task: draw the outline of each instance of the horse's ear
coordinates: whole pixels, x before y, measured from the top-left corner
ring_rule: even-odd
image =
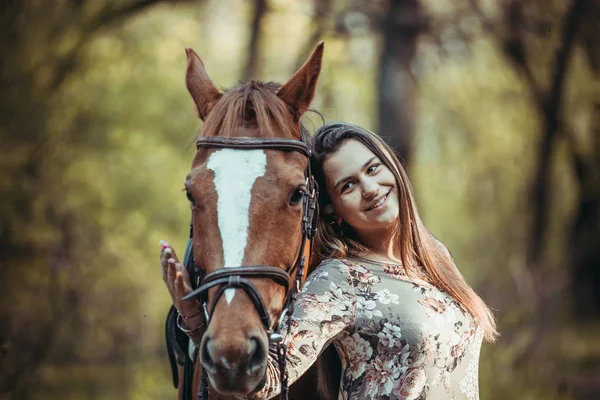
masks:
[[[186,48],[187,62],[188,62],[186,74],[186,86],[196,105],[199,118],[204,120],[212,108],[219,100],[222,94],[213,84],[207,73],[203,63],[198,55],[190,48]]]
[[[324,43],[320,42],[317,46],[308,60],[278,91],[278,96],[290,107],[295,123],[299,120],[302,115],[308,108],[314,96],[317,82],[321,68],[324,48]]]

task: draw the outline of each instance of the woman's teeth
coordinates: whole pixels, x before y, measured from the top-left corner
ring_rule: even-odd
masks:
[[[379,201],[369,208],[369,210],[376,208],[384,203],[387,197],[387,193],[386,195],[382,197]]]

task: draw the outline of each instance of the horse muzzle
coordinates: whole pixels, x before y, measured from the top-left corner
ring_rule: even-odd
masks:
[[[218,392],[225,394],[236,394],[241,395],[250,393],[255,390],[264,377],[266,372],[268,355],[268,342],[264,332],[244,338],[233,339],[229,337],[218,338],[211,335],[207,332],[202,342],[200,350],[200,362],[206,371],[213,386]]]

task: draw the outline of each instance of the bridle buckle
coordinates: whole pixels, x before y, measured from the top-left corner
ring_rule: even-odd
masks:
[[[241,279],[239,275],[230,275],[229,278],[228,286],[239,287],[241,284]]]
[[[282,342],[284,338],[282,334],[279,332],[272,332],[271,334],[270,332],[269,339],[270,343],[278,344]]]

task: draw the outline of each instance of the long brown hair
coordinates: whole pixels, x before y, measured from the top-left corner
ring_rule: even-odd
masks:
[[[361,143],[380,159],[383,164],[393,173],[397,183],[400,211],[395,238],[398,242],[402,263],[405,269],[411,266],[422,266],[427,274],[431,283],[453,297],[477,321],[484,331],[484,338],[488,341],[493,341],[497,335],[495,319],[490,309],[468,284],[457,268],[447,249],[427,230],[418,213],[407,174],[391,148],[377,135],[360,127],[346,123],[334,123],[321,126],[315,133],[313,146],[314,150],[312,162],[314,174],[320,188],[319,208],[322,214],[318,220],[318,230],[315,239],[313,261],[317,263],[326,258],[342,258],[355,254],[369,251],[348,224],[342,223],[344,234],[340,235],[332,216],[322,212],[332,204],[326,189],[323,164],[328,156],[336,152],[345,140],[354,139]]]

